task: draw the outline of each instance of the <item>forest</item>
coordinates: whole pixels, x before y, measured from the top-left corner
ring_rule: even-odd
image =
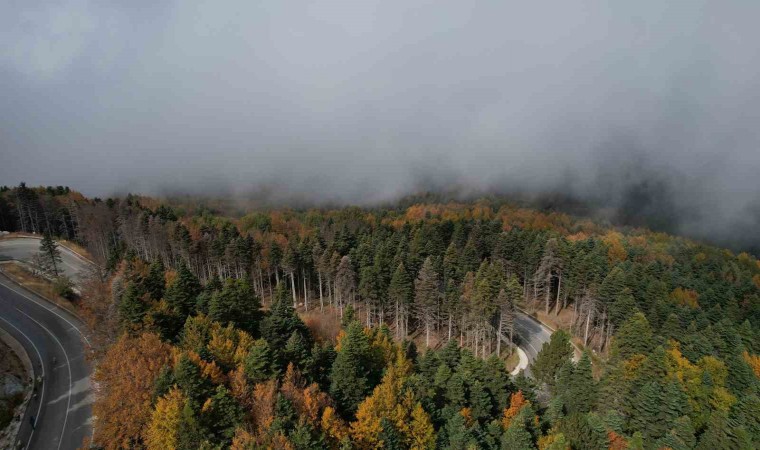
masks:
[[[101,268],[84,282],[74,303],[84,312],[96,337],[96,431],[91,445],[105,449],[377,449],[760,449],[760,263],[756,256],[641,228],[630,228],[514,203],[504,197],[457,202],[424,196],[376,207],[270,208],[232,212],[221,206],[130,195],[119,198],[88,198],[67,187],[30,187],[0,187],[0,231],[53,235],[85,249]],[[531,365],[529,374],[511,375],[506,361],[521,342],[514,318],[519,311],[558,325]]]

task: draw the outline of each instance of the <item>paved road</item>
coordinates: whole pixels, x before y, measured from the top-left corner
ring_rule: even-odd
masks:
[[[40,239],[36,238],[14,238],[0,240],[0,261],[5,260],[17,260],[31,263],[33,256],[39,252]],[[90,270],[90,264],[68,249],[64,247],[58,246],[62,259],[62,267],[59,268],[64,274],[75,282]]]
[[[83,324],[68,312],[25,290],[4,276],[0,275],[0,327],[12,335],[26,350],[32,363],[35,377],[42,377],[42,383],[30,403],[20,429],[19,438],[28,449],[73,450],[79,448],[84,438],[91,435],[92,414],[91,409],[93,398],[90,382],[90,367],[85,358],[88,345]],[[0,259],[16,258],[28,261],[31,255],[23,255],[24,248],[36,252],[39,241],[28,239],[0,240]],[[77,259],[75,263],[64,255],[64,270],[76,279],[78,263],[82,271],[87,267],[86,263]],[[36,426],[33,430],[30,421],[31,416],[35,417]]]
[[[549,342],[552,331],[533,318],[523,313],[518,311],[515,320],[515,333],[518,337],[516,344],[524,350],[531,364],[532,364],[544,343]],[[525,371],[527,376],[531,374],[529,366]]]

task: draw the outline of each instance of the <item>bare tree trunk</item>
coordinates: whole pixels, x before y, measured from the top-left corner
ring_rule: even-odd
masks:
[[[307,313],[308,311],[308,299],[307,286],[307,282],[305,272],[303,268],[302,269],[303,286],[304,302],[304,308]]]
[[[290,272],[291,283],[293,302],[293,307],[297,309],[297,298],[295,282],[294,275],[294,271]]]
[[[318,272],[319,291],[320,301],[320,313],[324,312],[323,311],[324,305],[323,297],[322,280],[321,272]]]

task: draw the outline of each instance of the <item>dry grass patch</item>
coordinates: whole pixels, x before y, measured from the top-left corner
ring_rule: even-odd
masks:
[[[59,306],[72,312],[76,312],[75,304],[57,294],[57,292],[52,282],[38,275],[35,275],[24,267],[14,262],[0,264],[0,271],[8,277],[25,288],[53,302]]]
[[[336,338],[341,328],[341,321],[337,314],[327,310],[323,314],[318,309],[307,312],[299,312],[300,317],[311,331],[313,336],[319,341],[336,343]]]

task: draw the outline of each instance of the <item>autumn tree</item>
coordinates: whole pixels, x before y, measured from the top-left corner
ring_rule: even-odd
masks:
[[[93,412],[96,419],[94,442],[106,449],[118,449],[139,447],[143,445],[143,433],[150,419],[154,384],[162,368],[170,363],[171,347],[154,334],[144,333],[136,337],[124,335],[110,348],[98,365],[94,377],[99,389],[99,394],[93,407]]]

